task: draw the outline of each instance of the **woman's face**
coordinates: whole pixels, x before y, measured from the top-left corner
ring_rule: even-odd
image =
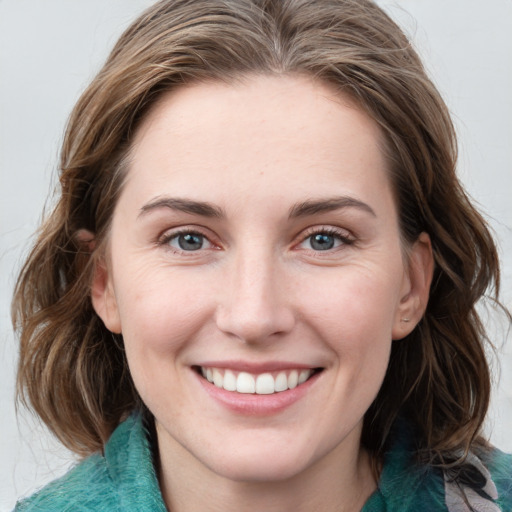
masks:
[[[186,87],[164,96],[137,131],[126,181],[113,216],[107,265],[98,268],[93,286],[93,304],[109,329],[123,334],[130,369],[138,392],[156,419],[161,456],[236,480],[272,480],[288,478],[323,464],[358,460],[362,418],[377,394],[386,371],[392,341],[408,334],[421,314],[428,288],[429,246],[424,240],[412,247],[406,264],[397,221],[397,212],[382,151],[380,133],[372,119],[327,86],[303,77],[254,77],[235,85],[209,83]]]

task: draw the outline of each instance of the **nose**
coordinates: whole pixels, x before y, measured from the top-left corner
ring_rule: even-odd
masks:
[[[223,332],[248,344],[258,344],[271,342],[288,333],[294,328],[295,318],[290,295],[287,291],[290,283],[286,283],[286,276],[278,262],[269,254],[249,250],[235,256],[232,263],[227,270],[227,276],[224,288],[220,293],[221,297],[216,314],[217,327]]]

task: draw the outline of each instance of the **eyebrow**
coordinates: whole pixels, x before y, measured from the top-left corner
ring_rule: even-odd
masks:
[[[159,209],[165,208],[195,215],[211,218],[223,218],[225,215],[222,209],[210,203],[180,198],[162,197],[163,198],[158,198],[144,205],[141,209],[138,217],[144,216],[146,214]]]
[[[317,200],[313,199],[302,202],[295,205],[290,209],[289,218],[292,219],[316,214],[329,212],[340,209],[349,208],[355,208],[366,212],[375,217],[377,216],[374,210],[367,204],[355,198],[347,196],[340,196],[330,198]]]
[[[374,210],[367,204],[357,199],[347,196],[340,196],[324,199],[314,199],[301,202],[294,205],[289,211],[289,218],[294,219],[346,208],[354,208],[362,210],[376,217]],[[224,211],[220,208],[208,202],[199,201],[181,198],[164,197],[160,197],[144,205],[141,209],[139,214],[139,218],[153,211],[164,208],[209,218],[222,218],[226,217]]]

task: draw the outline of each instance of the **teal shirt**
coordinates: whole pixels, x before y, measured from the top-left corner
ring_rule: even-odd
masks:
[[[149,440],[139,415],[132,415],[117,427],[105,447],[104,454],[94,454],[84,460],[62,477],[52,482],[30,498],[19,502],[15,508],[16,512],[124,512],[167,512],[160,492],[153,464]]]
[[[14,511],[21,512],[151,512],[166,512],[156,477],[148,434],[142,424],[140,416],[134,414],[118,426],[105,447],[104,455],[94,454],[80,463],[61,478],[51,483],[31,497],[18,503]],[[413,453],[408,445],[411,441],[405,429],[399,429],[393,449],[386,455],[378,488],[363,507],[362,512],[468,512],[460,500],[457,486],[447,481],[440,470],[414,464]],[[465,489],[467,496],[476,512],[512,512],[512,456],[493,449],[484,469],[478,459],[474,463],[486,477],[486,483],[478,493]]]

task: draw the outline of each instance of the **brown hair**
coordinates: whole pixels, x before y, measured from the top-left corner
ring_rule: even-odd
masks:
[[[487,339],[475,305],[488,290],[498,294],[499,270],[495,245],[485,223],[470,202],[456,177],[456,140],[448,111],[405,35],[381,9],[369,0],[164,0],[150,8],[122,35],[104,66],[81,97],[70,118],[62,150],[59,202],[40,230],[37,241],[19,276],[13,304],[13,320],[20,332],[21,348],[17,388],[22,401],[28,402],[63,443],[82,455],[101,449],[116,425],[135,408],[142,407],[127,367],[121,339],[113,336],[103,325],[91,306],[90,287],[95,261],[105,240],[127,165],[126,161],[134,132],[146,112],[165,91],[201,80],[231,81],[248,74],[307,74],[332,85],[353,99],[377,122],[384,135],[404,241],[412,243],[423,230],[431,236],[436,267],[428,308],[422,321],[405,340],[394,342],[389,367],[379,395],[366,414],[362,441],[377,460],[383,453],[391,426],[399,415],[406,417],[416,430],[419,453],[433,463],[448,464],[477,440],[489,403],[490,379],[485,353]],[[94,232],[97,247],[90,251],[75,236],[82,228]]]

